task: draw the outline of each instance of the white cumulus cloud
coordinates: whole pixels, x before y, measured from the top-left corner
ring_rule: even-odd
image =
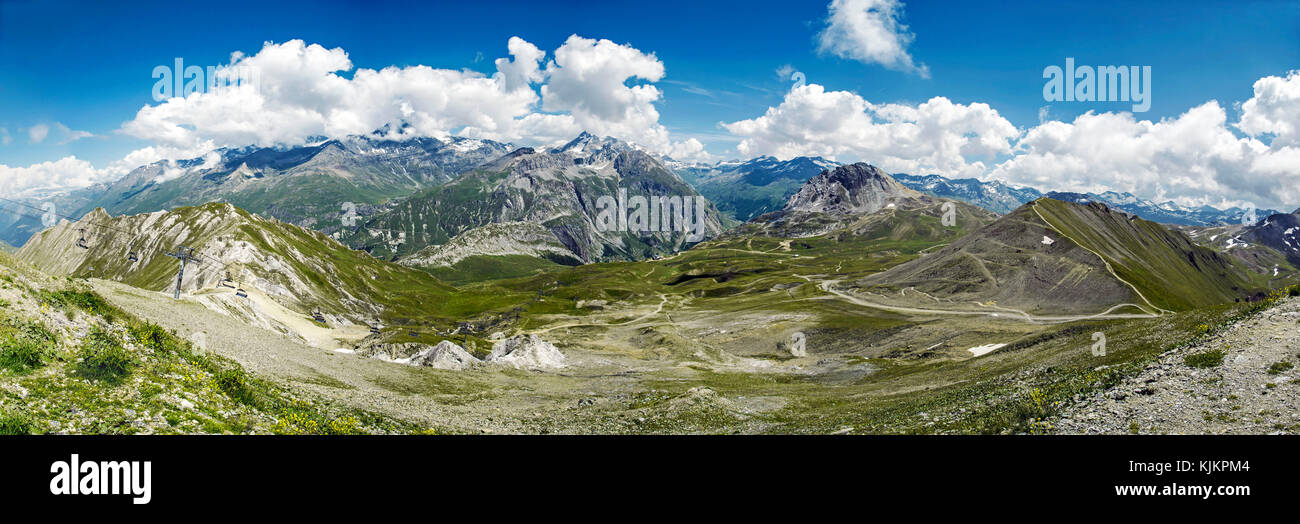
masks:
[[[350,79],[339,74],[354,69],[345,51],[294,40],[280,44],[268,43],[255,55],[232,54],[231,64],[221,69],[243,68],[255,80],[249,84],[172,98],[161,103],[143,107],[132,120],[123,125],[125,133],[173,147],[191,148],[208,140],[219,146],[299,144],[316,135],[339,136],[370,133],[386,126],[395,130],[408,123],[414,133],[429,136],[444,136],[454,130],[466,129],[466,134],[505,139],[514,138],[514,120],[528,114],[538,98],[527,82],[536,81],[537,62],[542,56],[535,46],[514,38],[508,45],[516,60],[497,62],[505,68],[491,77],[476,72],[439,69],[421,65],[399,68],[357,69]]]
[[[654,85],[634,82],[657,82],[666,76],[664,64],[652,53],[645,53],[629,45],[618,44],[606,39],[595,40],[572,35],[555,52],[555,57],[546,67],[547,82],[541,87],[543,111],[568,112],[577,128],[602,136],[613,136],[636,143],[656,152],[693,158],[705,158],[702,148],[693,148],[698,142],[672,142],[669,131],[659,122],[659,114],[654,104],[662,98],[662,92]]]
[[[28,166],[11,167],[0,163],[0,196],[12,196],[30,192],[63,189],[73,187],[84,187],[103,180],[107,173],[96,169],[90,162],[70,156],[54,161],[49,161]]]
[[[818,36],[818,51],[824,53],[869,64],[879,64],[887,68],[916,74],[929,78],[928,66],[914,62],[907,49],[914,37],[900,21],[904,5],[897,0],[834,0],[830,3],[827,25]]]
[[[791,89],[780,105],[770,108],[759,118],[720,124],[735,136],[743,137],[736,149],[745,156],[769,155],[784,159],[799,156],[821,156],[834,159],[850,157],[868,161],[890,172],[937,173],[949,176],[976,176],[988,170],[983,161],[1011,151],[1011,142],[1020,132],[987,104],[978,103],[966,105],[955,103],[944,97],[937,97],[916,106],[900,104],[874,104],[854,93],[846,91],[828,91],[817,83]]]
[[[816,83],[792,89],[780,104],[756,118],[720,124],[740,140],[736,150],[747,156],[766,154],[786,158],[803,155],[868,161],[890,172],[998,179],[1048,190],[1075,191],[1125,191],[1157,201],[1171,200],[1186,205],[1238,205],[1250,202],[1262,207],[1293,208],[1300,200],[1300,73],[1292,72],[1284,76],[1268,76],[1255,81],[1253,97],[1241,104],[1241,118],[1233,124],[1219,102],[1211,100],[1179,115],[1155,121],[1138,119],[1130,112],[1085,113],[1068,122],[1047,119],[1047,112],[1040,110],[1040,123],[1022,133],[985,103],[958,104],[939,96],[920,104],[876,104],[848,91],[828,91]]]
[[[1285,77],[1269,76],[1255,81],[1253,97],[1241,104],[1242,113],[1238,122],[1230,125],[1226,110],[1214,99],[1191,109],[1178,116],[1157,121],[1138,120],[1130,113],[1084,113],[1070,122],[1049,121],[1029,130],[1016,146],[1014,155],[991,170],[990,176],[1013,182],[1071,191],[1126,191],[1158,201],[1168,199],[1187,205],[1238,205],[1249,201],[1259,206],[1290,207],[1300,201],[1300,73],[1292,72]],[[1233,126],[1245,134],[1244,138],[1232,131]]]
[[[1257,80],[1254,85],[1254,96],[1241,105],[1242,115],[1237,127],[1243,132],[1253,136],[1269,134],[1275,135],[1273,146],[1300,146],[1300,70],[1290,71],[1286,77],[1270,76]]]
[[[335,137],[369,133],[386,127],[394,132],[425,136],[459,135],[536,145],[570,139],[582,131],[622,138],[662,154],[691,145],[673,142],[654,105],[663,95],[652,83],[665,78],[665,67],[655,56],[624,45],[572,35],[554,53],[554,59],[543,65],[547,53],[519,36],[507,40],[508,57],[495,60],[496,71],[491,76],[468,70],[439,69],[423,65],[354,70],[346,51],[293,40],[279,44],[267,42],[256,55],[232,54],[231,63],[218,69],[224,75],[242,71],[254,80],[251,84],[176,97],[141,108],[133,119],[122,126],[124,132],[171,148],[193,149],[205,143],[223,146],[299,144],[316,135]]]

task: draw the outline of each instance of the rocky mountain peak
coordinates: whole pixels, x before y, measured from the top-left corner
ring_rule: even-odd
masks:
[[[857,163],[828,169],[811,179],[791,198],[785,207],[785,211],[815,212],[833,214],[861,214],[872,213],[886,207],[891,199],[920,197],[920,193],[907,188],[876,167],[865,163]]]

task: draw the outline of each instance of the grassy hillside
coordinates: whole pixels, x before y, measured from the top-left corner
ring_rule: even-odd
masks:
[[[6,255],[0,255],[0,434],[173,434],[177,433],[336,434],[406,432],[412,428],[372,413],[338,407],[311,396],[296,394],[248,372],[235,361],[203,351],[173,334],[108,304],[104,299],[76,283],[45,277]]]
[[[1139,289],[1147,300],[1162,308],[1180,310],[1238,301],[1263,296],[1268,277],[1252,273],[1236,259],[1198,245],[1182,233],[1172,231],[1159,224],[1131,216],[1096,203],[1081,205],[1043,198],[1032,203],[1033,209],[1056,230],[1075,242],[1105,259],[1118,276]]]
[[[1150,314],[1246,300],[1262,290],[1268,278],[1249,272],[1242,263],[1197,245],[1185,236],[1154,223],[1132,217],[1097,204],[1082,205],[1040,198],[924,257],[859,282],[871,292],[885,294],[897,299],[913,289],[931,295],[931,299],[985,307],[1003,307],[1034,313],[1067,314],[1097,313],[1122,304],[1126,311],[1142,310]]]

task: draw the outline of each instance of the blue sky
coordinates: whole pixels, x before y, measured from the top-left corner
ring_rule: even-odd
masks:
[[[1174,118],[1207,101],[1218,100],[1231,124],[1240,117],[1236,104],[1252,98],[1252,83],[1267,76],[1283,77],[1300,66],[1300,5],[1296,2],[907,2],[900,6],[897,19],[910,37],[905,53],[928,69],[928,76],[818,51],[819,34],[828,26],[828,2],[510,2],[350,2],[293,4],[289,2],[36,2],[4,0],[0,8],[0,124],[9,137],[0,148],[0,163],[14,168],[74,155],[101,168],[152,141],[118,132],[143,106],[153,105],[151,69],[178,56],[195,65],[225,64],[233,50],[255,55],[265,42],[302,41],[345,50],[355,68],[422,66],[494,73],[493,59],[507,56],[506,41],[516,35],[546,51],[548,61],[570,35],[609,40],[657,57],[667,73],[656,84],[663,96],[653,104],[673,141],[696,137],[715,158],[746,156],[735,148],[741,138],[718,124],[756,118],[782,102],[793,83],[775,72],[787,64],[827,91],[851,92],[872,103],[914,106],[938,96],[957,104],[985,103],[1022,132],[1038,125],[1045,106],[1047,118],[1069,122],[1084,112],[1125,112],[1129,103],[1048,103],[1042,98],[1043,68],[1073,56],[1079,64],[1151,65],[1153,89],[1151,111],[1134,116],[1142,121]],[[48,138],[33,144],[28,130],[39,125],[53,126]],[[59,125],[97,135],[75,140],[58,129]],[[1004,150],[986,163],[1008,159]]]

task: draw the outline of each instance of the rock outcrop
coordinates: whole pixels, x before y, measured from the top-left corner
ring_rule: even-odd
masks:
[[[514,336],[496,343],[492,351],[485,360],[488,363],[504,365],[521,369],[558,369],[566,366],[566,356],[552,344],[535,335],[530,334]]]
[[[443,340],[433,347],[422,350],[409,359],[409,364],[442,369],[461,370],[470,368],[483,363],[461,347],[453,342]]]

